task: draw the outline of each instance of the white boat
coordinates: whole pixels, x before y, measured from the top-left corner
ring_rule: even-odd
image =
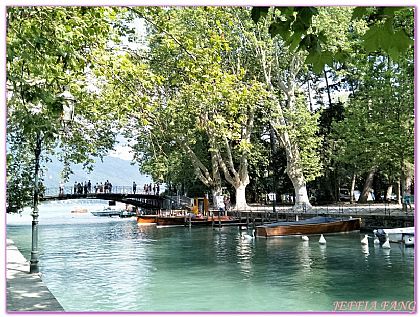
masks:
[[[92,214],[96,216],[103,217],[109,217],[116,216],[120,216],[121,212],[121,210],[113,209],[109,207],[107,207],[102,210],[103,211],[93,211]]]
[[[404,241],[402,242],[407,246],[414,246],[414,235],[404,235],[403,238]]]
[[[374,230],[374,234],[379,238],[381,244],[382,244],[386,241],[386,237],[388,237],[390,242],[399,243],[403,243],[407,246],[414,246],[415,227],[404,227],[406,228],[402,228],[382,229]]]
[[[110,217],[117,216],[121,218],[126,218],[136,216],[136,213],[132,211],[130,211],[123,209],[118,209],[107,207],[100,211],[93,211],[92,214],[96,216],[103,217]]]

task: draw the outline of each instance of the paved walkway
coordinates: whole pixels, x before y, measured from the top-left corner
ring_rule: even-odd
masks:
[[[333,204],[335,205],[313,206],[304,213],[334,214],[355,215],[379,215],[402,216],[414,216],[415,207],[413,203],[407,214],[402,208],[402,205],[394,204]],[[250,212],[254,213],[269,212],[273,212],[273,205],[264,205],[250,204],[246,210],[241,210],[241,212]],[[284,206],[286,205],[276,205],[276,211],[280,213],[301,213],[304,211],[300,208],[296,208],[292,205]],[[229,212],[234,212],[236,211],[233,207]]]
[[[7,312],[26,311],[42,311],[59,312],[65,311],[60,304],[43,282],[39,274],[29,274],[29,263],[20,252],[14,244],[12,240],[7,239],[7,251],[6,255],[7,261]]]

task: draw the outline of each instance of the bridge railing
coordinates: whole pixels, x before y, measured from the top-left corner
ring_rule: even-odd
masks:
[[[415,214],[415,207],[413,204],[412,208],[404,208],[404,205],[383,203],[381,204],[346,205],[345,204],[317,206],[308,209],[297,206],[276,206],[274,211],[272,206],[252,206],[248,209],[244,209],[238,210],[232,207],[228,211],[228,213],[234,215],[252,213],[257,213],[267,215],[277,215],[298,214],[324,215],[333,216],[350,215],[354,216],[365,215],[405,216],[409,216]]]
[[[87,187],[86,190],[83,186],[79,188],[72,186],[65,186],[60,189],[60,186],[55,187],[51,187],[41,190],[41,194],[46,197],[65,195],[82,194],[108,193],[123,194],[134,194],[132,186],[123,185],[113,186],[109,189],[105,189],[104,187],[98,186],[98,188],[95,188],[95,185],[92,185],[90,191]],[[136,194],[148,194],[152,195],[158,193],[152,191],[147,193],[142,189],[144,188],[137,187]]]

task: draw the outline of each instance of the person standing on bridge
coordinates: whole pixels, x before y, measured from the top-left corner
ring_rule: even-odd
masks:
[[[134,180],[133,183],[133,194],[136,194],[136,186],[137,186]]]
[[[87,186],[88,193],[91,193],[91,182],[89,179]]]
[[[74,187],[74,194],[77,194],[77,183],[75,180]]]

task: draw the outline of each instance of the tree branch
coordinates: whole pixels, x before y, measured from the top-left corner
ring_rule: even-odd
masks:
[[[152,21],[148,18],[142,13],[136,10],[135,8],[131,7],[125,7],[129,10],[133,12],[137,15],[145,20],[158,29],[159,31],[164,33],[174,40],[182,50],[184,50],[195,62],[197,58],[195,55],[188,51],[180,41],[173,35]]]
[[[232,178],[226,165],[222,157],[221,156],[220,152],[218,152],[216,153],[219,165],[222,170],[224,174],[225,179],[232,185],[235,186],[235,182],[236,183],[234,178]]]
[[[191,148],[184,142],[180,141],[180,143],[178,140],[178,144],[180,144],[182,148],[184,148],[189,156],[192,163],[194,167],[194,170],[196,175],[206,186],[211,187],[215,184],[214,183],[207,168],[202,163]]]

